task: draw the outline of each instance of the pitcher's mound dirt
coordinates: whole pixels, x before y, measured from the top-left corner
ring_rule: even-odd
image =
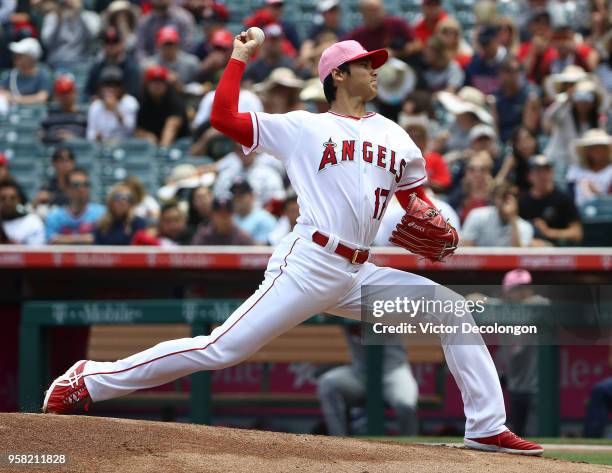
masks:
[[[336,473],[417,472],[534,473],[553,473],[612,472],[608,467],[558,461],[547,459],[483,453],[451,447],[411,445],[338,438],[179,424],[78,416],[59,416],[36,414],[0,414],[0,471],[66,471],[72,473],[112,472],[141,473],[245,472],[250,473],[325,472]],[[22,466],[10,469],[6,462],[6,453],[68,454],[68,464],[64,466]]]

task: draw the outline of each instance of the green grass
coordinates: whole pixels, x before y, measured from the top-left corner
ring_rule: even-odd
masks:
[[[562,460],[584,462],[592,464],[612,465],[612,452],[592,451],[576,451],[576,452],[564,450],[560,451],[549,450],[544,453],[544,457]],[[529,440],[542,444],[592,445],[605,445],[612,446],[612,439],[560,438],[530,437]],[[391,441],[411,443],[463,443],[463,437],[434,437],[426,436],[404,437],[386,437],[368,437],[369,439],[376,440]]]
[[[557,459],[571,461],[584,462],[592,464],[612,465],[612,453],[606,452],[582,452],[560,451],[556,451],[552,452],[545,452],[544,457]]]

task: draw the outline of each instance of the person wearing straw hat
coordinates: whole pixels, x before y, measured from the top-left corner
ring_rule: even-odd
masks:
[[[578,79],[573,85],[569,80],[576,79],[580,76],[580,71],[576,69],[571,71],[572,76],[565,76],[565,82],[554,81],[558,90],[566,90],[557,94],[555,100],[546,110],[544,114],[544,127],[551,135],[547,146],[543,153],[554,160],[558,177],[564,176],[567,166],[578,163],[578,157],[572,144],[574,140],[580,137],[589,129],[598,128],[602,125],[602,114],[609,109],[609,97],[600,85],[589,78]]]
[[[599,129],[588,130],[581,138],[574,140],[575,149],[579,159],[579,164],[571,166],[567,175],[567,180],[573,188],[576,202],[579,206],[593,199],[612,195],[612,137],[603,130]]]
[[[423,154],[399,125],[376,113],[366,111],[366,103],[377,97],[377,69],[389,59],[387,49],[368,51],[356,41],[340,41],[324,50],[317,70],[331,109],[326,113],[315,114],[302,110],[281,114],[237,112],[240,84],[245,68],[259,44],[244,31],[235,37],[232,56],[221,78],[213,105],[211,125],[240,144],[245,154],[259,150],[267,152],[283,162],[299,201],[300,213],[296,227],[276,246],[259,289],[209,335],[163,342],[151,348],[115,362],[78,361],[51,384],[44,397],[43,413],[72,414],[90,403],[119,397],[139,389],[160,385],[198,371],[219,369],[240,363],[276,337],[320,312],[360,320],[362,316],[362,288],[370,285],[381,289],[372,296],[388,300],[396,298],[387,292],[390,287],[400,288],[405,298],[440,301],[418,314],[418,319],[455,326],[460,319],[463,332],[447,331],[439,338],[449,367],[462,393],[466,423],[464,444],[472,449],[528,455],[542,455],[543,447],[518,437],[507,428],[503,394],[495,366],[463,296],[424,277],[369,263],[370,249],[389,201],[395,195],[407,211],[392,236],[391,242],[437,262],[453,254],[459,237],[429,200],[422,185],[427,179]],[[450,301],[451,307],[462,308],[461,312],[438,309]],[[363,331],[372,336],[374,324],[363,324]],[[364,304],[364,309],[374,309],[373,304]]]
[[[302,108],[299,98],[299,94],[305,82],[298,78],[292,70],[288,68],[281,67],[273,70],[269,77],[263,82],[255,85],[255,91],[262,96],[262,101],[264,104],[264,110],[268,113],[285,113]]]
[[[470,145],[469,133],[472,128],[479,124],[493,125],[494,121],[493,117],[486,108],[486,98],[484,94],[478,90],[469,86],[464,86],[456,95],[446,91],[442,91],[437,94],[437,98],[441,105],[453,116],[453,120],[448,130],[448,137],[445,144],[445,150],[459,151],[467,149]]]

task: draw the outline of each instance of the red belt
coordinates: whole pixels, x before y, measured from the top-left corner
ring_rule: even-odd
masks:
[[[335,250],[335,253],[349,260],[353,264],[363,264],[368,260],[369,256],[369,250],[359,249],[353,249],[339,242]],[[325,247],[329,241],[329,237],[324,235],[317,231],[312,236],[312,240],[317,244],[323,247]]]

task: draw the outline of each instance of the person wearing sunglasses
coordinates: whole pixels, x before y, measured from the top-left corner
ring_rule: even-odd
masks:
[[[135,200],[130,188],[127,184],[119,183],[111,188],[108,194],[106,205],[106,212],[99,221],[94,232],[94,243],[98,245],[129,245],[134,235],[138,230],[146,228],[146,221],[140,217],[134,215],[134,208]]]
[[[86,171],[76,168],[68,174],[68,187],[66,193],[69,201],[65,206],[53,208],[46,217],[46,236],[48,244],[90,244],[94,242],[94,232],[95,225],[105,212],[104,206],[90,201],[90,184],[89,177]]]

